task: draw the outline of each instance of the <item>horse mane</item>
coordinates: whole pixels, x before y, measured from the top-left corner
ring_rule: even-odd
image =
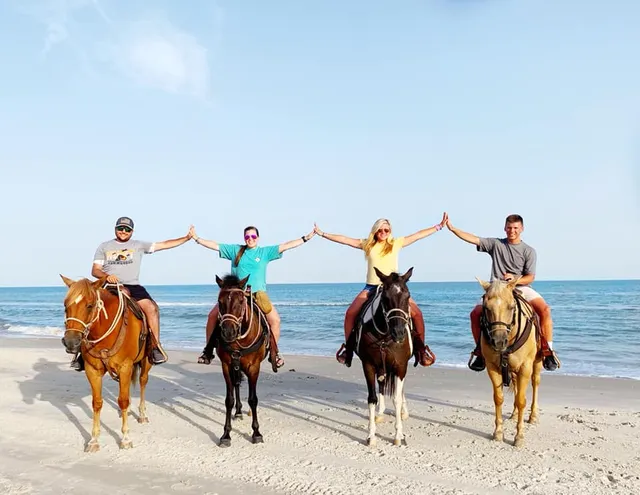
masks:
[[[231,274],[229,274],[224,276],[222,280],[222,284],[221,289],[223,289],[238,288],[240,284],[240,280],[238,276]]]
[[[506,282],[498,279],[494,279],[491,283],[490,287],[486,291],[487,298],[498,298],[502,299],[505,293],[513,297],[513,292],[508,289]]]
[[[70,286],[66,297],[64,302],[66,306],[66,304],[71,301],[73,301],[80,297],[83,298],[93,298],[94,290],[91,282],[88,279],[84,278],[79,280]]]

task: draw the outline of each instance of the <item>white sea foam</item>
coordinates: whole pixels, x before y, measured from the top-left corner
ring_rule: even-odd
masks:
[[[13,336],[33,336],[56,337],[62,337],[64,333],[63,329],[59,327],[49,326],[37,326],[15,325],[4,325],[2,330]]]

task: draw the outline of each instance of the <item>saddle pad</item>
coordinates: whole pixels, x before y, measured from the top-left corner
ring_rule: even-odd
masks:
[[[361,325],[368,323],[373,320],[373,318],[380,304],[381,298],[381,290],[376,290],[372,297],[371,294],[362,308],[359,321]]]

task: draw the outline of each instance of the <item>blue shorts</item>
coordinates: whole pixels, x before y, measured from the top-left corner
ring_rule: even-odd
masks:
[[[378,285],[366,284],[363,289],[364,291],[368,291],[370,294],[372,291],[376,291],[378,287]]]

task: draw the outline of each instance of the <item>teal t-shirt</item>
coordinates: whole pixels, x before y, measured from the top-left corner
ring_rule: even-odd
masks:
[[[279,251],[279,245],[267,246],[261,246],[251,249],[246,249],[237,266],[233,266],[233,262],[241,246],[237,244],[219,244],[219,254],[220,258],[231,260],[232,264],[232,268],[231,273],[241,279],[249,276],[248,284],[251,285],[252,292],[262,291],[266,291],[266,271],[268,263],[274,260],[280,259],[283,255]]]

